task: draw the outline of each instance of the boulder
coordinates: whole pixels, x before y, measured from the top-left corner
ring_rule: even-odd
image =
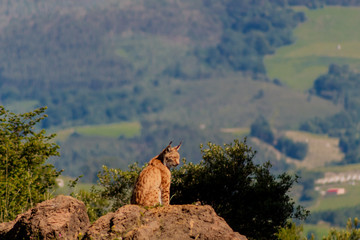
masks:
[[[67,196],[59,195],[53,199],[45,201],[36,205],[37,206],[22,214],[18,215],[14,221],[0,224],[0,239],[59,239],[57,240],[66,239],[78,239],[82,237],[90,225],[89,220],[84,203],[74,198]]]
[[[23,240],[34,239],[55,239],[60,240],[64,239],[69,240],[89,239],[96,240],[130,239],[135,240],[150,240],[154,239],[171,240],[203,239],[210,240],[247,240],[247,238],[232,230],[225,221],[225,220],[217,215],[212,207],[208,206],[188,205],[176,205],[153,207],[144,207],[136,205],[127,205],[120,208],[115,212],[110,213],[100,218],[90,226],[89,220],[84,203],[72,197],[61,195],[38,204],[33,208],[22,214],[18,215],[14,221],[0,224],[0,240],[19,239]]]
[[[223,218],[219,217],[211,206],[181,205],[172,205],[168,206],[147,208],[135,205],[127,205],[120,208],[114,213],[110,213],[100,218],[94,223],[90,227],[85,234],[84,239],[89,240],[115,239],[150,240],[154,239],[171,240],[202,239],[242,240],[246,240],[247,238],[232,230]]]

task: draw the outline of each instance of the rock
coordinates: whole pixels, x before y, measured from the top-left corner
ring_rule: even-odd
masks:
[[[219,217],[215,212],[212,207],[208,206],[184,205],[172,205],[163,207],[147,208],[135,205],[127,205],[119,209],[114,213],[110,213],[98,219],[95,223],[91,225],[83,238],[87,240],[128,239],[138,240],[167,239],[175,240],[198,239],[198,240],[205,239],[209,240],[213,239],[234,240],[246,240],[247,238],[232,230],[228,225],[223,218]]]
[[[0,239],[55,239],[59,240],[64,239],[77,239],[83,235],[90,225],[89,220],[84,203],[74,198],[67,196],[59,195],[53,199],[45,201],[36,205],[37,206],[18,216],[14,221],[0,224]]]
[[[23,240],[32,239],[57,239],[76,240],[80,239],[87,240],[118,239],[127,240],[151,240],[155,239],[170,240],[184,240],[188,239],[209,240],[247,240],[247,238],[232,230],[224,220],[216,214],[212,207],[208,206],[186,205],[173,205],[162,207],[152,207],[148,208],[135,205],[127,205],[98,219],[95,223],[90,226],[89,219],[87,215],[85,205],[80,201],[71,197],[61,195],[53,199],[40,203],[34,208],[22,214],[18,215],[14,221],[0,224],[0,240],[19,239]]]

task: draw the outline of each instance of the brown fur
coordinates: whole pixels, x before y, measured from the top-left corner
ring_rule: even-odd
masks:
[[[133,192],[131,203],[146,206],[165,205],[169,205],[170,199],[170,189],[171,175],[170,168],[175,167],[179,164],[180,158],[178,151],[182,143],[175,147],[171,147],[171,141],[170,144],[158,155],[149,161],[149,163],[147,167],[143,169],[138,178]]]

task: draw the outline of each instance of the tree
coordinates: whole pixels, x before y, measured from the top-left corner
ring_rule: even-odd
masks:
[[[93,222],[110,211],[115,211],[119,208],[127,204],[130,204],[131,195],[137,178],[143,168],[140,168],[136,163],[129,166],[129,170],[125,171],[120,169],[110,168],[103,166],[102,171],[98,171],[98,187],[93,186],[89,191],[81,190],[77,193],[72,193],[71,195],[84,202],[87,208],[87,211],[90,221]],[[77,180],[73,185],[77,184]]]
[[[57,171],[52,164],[44,164],[49,157],[59,155],[58,150],[59,146],[51,141],[55,134],[47,135],[45,130],[37,131],[35,128],[36,124],[48,116],[44,114],[46,107],[40,108],[28,113],[20,114],[13,113],[0,106],[0,202],[0,222],[7,221],[14,219],[18,214],[31,207],[35,204],[49,198],[49,190],[55,186],[57,177],[61,174],[61,171]]]
[[[251,125],[250,135],[258,138],[269,144],[273,144],[275,138],[274,135],[273,131],[272,131],[269,123],[263,116],[259,116]]]
[[[281,137],[277,140],[277,144],[275,146],[276,149],[290,157],[295,158],[293,159],[303,160],[306,156],[308,152],[308,144],[304,142],[295,142],[289,138],[285,137]]]
[[[223,148],[215,144],[209,143],[207,149],[201,148],[203,159],[199,164],[186,163],[179,169],[173,171],[173,179],[171,187],[171,192],[173,195],[172,204],[181,204],[190,203],[198,201],[202,203],[211,205],[220,216],[224,218],[233,229],[240,232],[245,235],[250,239],[276,239],[275,233],[282,227],[286,225],[288,219],[293,218],[303,219],[308,215],[308,211],[304,210],[301,206],[295,206],[295,203],[289,195],[289,191],[298,178],[285,173],[275,176],[270,173],[271,164],[268,162],[261,165],[257,165],[252,162],[256,152],[246,145],[246,139],[242,142],[235,140],[233,144],[225,144]]]
[[[307,240],[307,238],[302,234],[303,232],[303,226],[301,225],[296,225],[293,221],[289,221],[285,227],[282,227],[276,235],[277,236],[279,240]],[[310,239],[313,240],[314,240],[314,236],[312,235]]]

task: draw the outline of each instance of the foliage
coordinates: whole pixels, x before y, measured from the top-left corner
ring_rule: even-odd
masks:
[[[273,132],[268,121],[262,116],[259,116],[251,125],[251,129],[250,134],[251,136],[256,137],[272,145],[274,143],[275,137]]]
[[[256,137],[265,142],[273,146],[285,155],[299,160],[303,160],[306,156],[308,151],[308,144],[303,142],[295,142],[289,138],[285,137],[276,138],[274,134],[268,121],[262,116],[260,116],[251,124],[251,128],[250,135]]]
[[[124,171],[117,169],[110,169],[103,165],[103,170],[98,174],[100,187],[101,186],[105,188],[101,193],[103,197],[108,198],[112,200],[112,210],[116,209],[122,206],[130,203],[132,192],[135,182],[139,174],[142,169],[137,164],[129,165],[129,171]]]
[[[345,154],[343,164],[356,163],[360,161],[360,152],[359,150],[360,142],[358,122],[360,121],[360,98],[358,94],[360,87],[360,74],[350,69],[348,65],[341,66],[333,64],[329,66],[328,73],[320,76],[315,81],[312,91],[319,96],[334,102],[334,103],[343,105],[344,111],[341,112],[326,119],[316,119],[310,120],[302,125],[302,129],[315,132],[327,133],[327,134],[339,137],[340,141],[339,146]]]
[[[346,227],[345,223],[349,217],[355,218],[355,217],[359,216],[360,212],[360,206],[356,206],[352,207],[345,207],[338,209],[334,209],[330,211],[328,210],[314,211],[312,212],[310,217],[305,221],[308,223],[316,224],[320,221],[323,221],[329,223],[333,226]]]
[[[315,190],[315,181],[320,178],[324,177],[324,174],[319,172],[314,172],[302,170],[298,171],[298,175],[302,176],[302,177],[299,182],[299,183],[303,188],[301,192],[301,195],[299,199],[300,201],[305,202],[314,200],[318,197],[319,193]]]
[[[308,144],[303,142],[295,142],[292,140],[286,137],[282,137],[277,140],[276,146],[274,147],[288,156],[299,160],[303,160],[306,156],[308,151]]]
[[[254,149],[260,149],[256,153],[253,160],[255,164],[263,164],[267,162],[271,162],[272,166],[270,170],[272,174],[278,175],[286,171],[290,171],[295,168],[294,164],[289,162],[287,162],[285,157],[279,157],[276,152],[272,151],[274,150],[263,146],[263,144],[262,144],[257,141],[253,141],[252,139],[248,139],[247,141],[249,146],[250,146]],[[297,175],[301,176],[303,175],[299,174]]]
[[[73,193],[72,196],[80,200],[85,204],[89,218],[90,222],[95,222],[98,218],[107,214],[110,210],[111,203],[108,199],[101,196],[101,192],[94,187],[96,186],[94,186],[88,191],[83,189],[76,193]]]
[[[271,175],[270,170],[271,165],[269,162],[262,165],[257,165],[253,163],[253,158],[255,154],[250,147],[246,145],[246,138],[243,143],[235,139],[233,144],[226,144],[222,147],[208,142],[208,149],[201,148],[203,156],[203,161],[198,164],[186,163],[179,169],[173,171],[173,179],[171,187],[171,193],[173,194],[172,203],[179,204],[189,203],[200,201],[204,204],[208,204],[212,206],[218,214],[224,218],[234,230],[239,231],[251,239],[275,239],[275,233],[282,227],[286,226],[286,221],[290,218],[305,218],[309,213],[299,206],[296,207],[294,202],[288,194],[292,186],[297,180],[297,176],[292,176],[286,173],[277,176]]]
[[[274,52],[276,47],[289,44],[293,42],[291,31],[298,23],[304,20],[300,13],[296,13],[289,8],[284,2],[278,1],[269,1],[265,0],[259,1],[241,1],[231,0],[224,3],[225,13],[223,19],[224,30],[220,41],[215,47],[211,47],[206,51],[204,59],[210,65],[216,67],[224,65],[228,65],[232,69],[236,71],[246,71],[256,73],[265,73],[265,68],[263,62],[263,56]],[[213,3],[210,5],[218,5]]]
[[[285,227],[280,228],[279,232],[275,234],[277,235],[278,240],[307,240],[307,238],[303,236],[302,237],[303,230],[303,226],[301,225],[297,225],[292,221],[288,221]],[[312,236],[311,240],[312,240],[315,238]]]
[[[358,227],[358,222],[359,224],[358,218],[354,218],[354,220],[348,219],[346,226],[346,230],[339,230],[333,229],[329,232],[328,236],[323,237],[323,240],[355,240],[360,238],[360,230]]]
[[[103,166],[102,170],[98,174],[99,181],[98,182],[98,187],[93,186],[89,191],[81,190],[77,193],[73,193],[72,195],[85,203],[89,217],[92,222],[104,215],[110,211],[115,211],[119,208],[125,205],[130,203],[132,191],[136,180],[139,174],[142,169],[136,163],[129,166],[129,171],[124,171],[120,169],[110,168]]]
[[[55,143],[51,142],[55,135],[47,135],[45,130],[36,131],[36,126],[40,121],[47,117],[44,113],[46,107],[40,108],[28,113],[18,114],[13,113],[0,106],[0,163],[0,222],[7,221],[14,219],[19,213],[32,207],[37,203],[49,198],[50,194],[49,190],[55,187],[55,179],[60,175],[61,171],[56,171],[52,165],[48,164],[44,164],[49,157],[58,156],[58,147]]]

